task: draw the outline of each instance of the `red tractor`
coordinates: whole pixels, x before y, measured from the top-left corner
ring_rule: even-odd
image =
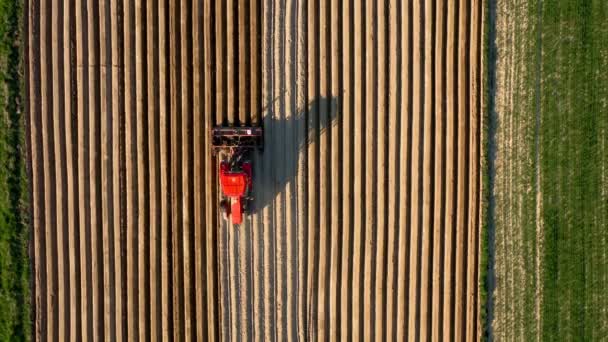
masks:
[[[232,217],[232,223],[240,225],[243,221],[243,213],[247,212],[253,199],[252,195],[253,185],[252,179],[253,173],[250,152],[255,149],[263,150],[263,129],[260,127],[215,127],[212,132],[212,147],[214,155],[219,155],[220,159],[219,168],[219,177],[221,192],[220,208],[225,219],[229,221]]]

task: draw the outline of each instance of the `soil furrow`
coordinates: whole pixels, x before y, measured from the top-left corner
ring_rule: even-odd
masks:
[[[215,191],[215,178],[213,172],[205,172],[205,220],[205,228],[206,270],[208,276],[206,285],[207,299],[207,317],[211,323],[208,327],[208,340],[212,341],[219,340],[221,332],[216,323],[220,321],[221,313],[219,304],[221,289],[219,280],[217,236],[216,222],[217,216],[215,209],[216,196]],[[215,27],[215,23],[212,14],[214,10],[209,2],[204,2],[204,44],[203,48],[205,77],[204,82],[204,114],[204,133],[205,164],[208,170],[215,170],[215,162],[208,150],[210,143],[210,130],[215,121],[213,113],[217,104],[216,99],[212,96],[213,90],[217,90],[215,82],[211,77],[211,72],[215,66],[215,52],[213,45],[215,41],[212,33]]]
[[[110,9],[109,0],[100,1],[99,12],[100,70],[100,118],[101,124],[100,131],[101,153],[100,158],[101,166],[101,189],[105,189],[101,193],[101,226],[102,238],[100,242],[102,258],[100,260],[103,270],[101,282],[103,297],[103,332],[110,336],[116,336],[115,321],[110,319],[114,305],[111,276],[113,272],[114,265],[111,261],[112,247],[112,236],[113,208],[112,204],[113,194],[112,179],[113,175],[112,170],[113,168],[111,154],[113,144],[112,131],[113,120],[111,83],[112,81],[111,46],[110,21],[109,13]]]
[[[28,45],[25,50],[26,66],[26,85],[29,97],[26,101],[27,116],[26,125],[29,157],[28,170],[31,184],[30,189],[30,197],[33,204],[31,212],[31,235],[33,249],[30,253],[34,262],[32,277],[35,284],[32,288],[32,305],[34,309],[32,317],[35,321],[33,325],[33,337],[38,340],[45,338],[47,319],[44,319],[46,312],[46,285],[44,267],[46,254],[44,242],[44,233],[45,229],[44,220],[45,207],[44,198],[44,183],[43,172],[44,158],[42,146],[41,117],[41,86],[40,82],[41,76],[40,57],[40,4],[34,1],[24,5],[24,11],[27,16],[24,33],[28,38]]]
[[[364,69],[365,65],[364,56],[365,51],[363,19],[364,13],[363,2],[356,2],[354,6],[354,51],[359,52],[354,54],[354,84],[358,85],[354,92],[354,113],[358,113],[354,117],[353,141],[354,155],[354,169],[353,192],[358,196],[354,196],[353,215],[353,253],[352,257],[353,273],[351,280],[352,322],[352,340],[362,340],[364,318],[363,317],[363,288],[360,284],[363,280],[362,230],[364,225],[364,198],[359,195],[363,193],[363,182],[365,175],[363,171],[364,154],[363,131],[363,126],[365,107],[364,89],[365,83]]]
[[[69,290],[70,286],[66,267],[69,263],[67,257],[68,251],[66,242],[67,238],[67,196],[63,196],[67,190],[67,180],[65,162],[65,126],[64,86],[63,82],[64,72],[64,66],[61,60],[61,54],[64,50],[62,25],[63,21],[63,3],[56,1],[51,5],[52,17],[52,25],[51,35],[52,45],[52,94],[53,98],[50,117],[53,126],[48,128],[52,131],[54,145],[53,152],[54,156],[55,191],[56,219],[55,223],[57,228],[55,232],[56,246],[55,244],[57,266],[56,270],[57,284],[57,307],[58,315],[57,337],[62,340],[66,340],[66,336],[69,336],[70,320],[69,301],[70,303]]]
[[[170,39],[168,39],[170,11],[167,0],[158,0],[159,33],[159,106],[160,160],[160,171],[161,201],[161,234],[160,238],[161,258],[161,305],[164,309],[161,315],[161,336],[163,341],[172,337],[173,319],[173,304],[172,300],[173,292],[172,259],[172,233],[173,221],[171,200],[172,190],[171,144],[170,115],[171,102],[169,98],[170,90],[170,64],[169,49]]]
[[[342,317],[340,313],[340,301],[342,297],[340,292],[341,268],[342,239],[339,235],[341,223],[343,215],[341,201],[342,183],[341,176],[344,172],[340,163],[340,153],[342,149],[343,121],[342,112],[343,100],[339,95],[342,89],[342,77],[341,62],[343,55],[341,51],[340,41],[342,25],[342,17],[340,13],[339,1],[334,0],[330,3],[328,24],[330,35],[329,41],[330,75],[330,87],[327,101],[330,108],[328,113],[326,134],[330,144],[330,169],[328,186],[330,207],[328,209],[330,220],[330,231],[328,244],[328,273],[327,277],[329,286],[327,311],[328,310],[329,339],[336,340],[340,338],[340,321]]]
[[[238,26],[238,13],[237,15],[238,0],[225,0],[225,12],[221,14],[225,19],[226,38],[225,42],[226,46],[226,62],[225,66],[227,91],[226,92],[226,108],[227,120],[226,124],[236,123],[238,107],[238,94],[234,90],[238,89],[238,81],[237,77],[238,71]]]
[[[183,340],[185,336],[184,285],[184,261],[185,248],[183,239],[185,230],[184,213],[185,205],[183,183],[183,173],[187,167],[183,163],[185,151],[183,147],[185,143],[183,139],[183,122],[185,114],[183,108],[183,96],[182,87],[187,85],[181,77],[188,77],[182,74],[181,43],[181,2],[170,2],[169,12],[170,64],[170,92],[177,95],[171,97],[170,114],[172,161],[172,212],[173,226],[172,233],[173,261],[172,265],[173,271],[173,310],[174,314],[173,321],[173,335],[175,340]]]
[[[458,161],[457,172],[458,176],[457,197],[456,255],[455,277],[456,275],[455,290],[457,294],[466,294],[466,260],[465,249],[467,245],[468,203],[469,192],[468,157],[469,148],[468,141],[469,122],[467,118],[469,114],[468,85],[468,58],[469,48],[468,25],[469,21],[468,6],[469,0],[460,4],[459,12],[458,59],[458,103],[457,107],[458,115]],[[458,295],[455,299],[455,324],[454,331],[455,339],[459,341],[465,338],[465,327],[466,319],[465,315],[466,297]]]
[[[332,14],[339,16],[342,24],[338,40],[341,36],[342,46],[340,50],[341,58],[336,64],[343,66],[340,72],[341,77],[341,89],[342,95],[339,99],[340,106],[338,112],[340,116],[342,147],[339,151],[339,160],[342,170],[335,179],[335,184],[341,181],[341,194],[342,200],[340,221],[335,228],[337,235],[341,234],[341,272],[338,291],[339,303],[336,303],[335,311],[337,311],[336,320],[341,325],[334,327],[337,331],[336,338],[341,339],[350,339],[353,327],[352,322],[352,278],[353,264],[351,258],[353,254],[352,239],[354,227],[353,216],[353,157],[353,135],[348,133],[353,131],[353,121],[356,117],[353,113],[354,106],[353,89],[354,70],[353,65],[353,6],[351,2],[343,1],[341,12],[334,12],[332,7]],[[336,45],[340,42],[331,42]]]
[[[480,138],[478,133],[479,129],[480,104],[479,93],[480,81],[478,74],[482,70],[479,64],[480,48],[480,41],[478,41],[481,19],[477,0],[472,0],[471,5],[471,10],[469,36],[469,82],[469,118],[470,122],[469,137],[469,210],[468,230],[469,232],[467,249],[473,249],[467,256],[466,325],[466,340],[471,340],[478,336],[476,310],[478,305],[477,296],[478,282],[476,273],[478,268],[477,258],[479,233],[478,232],[479,222],[478,209],[480,205],[479,172],[479,165],[480,159],[479,150]]]
[[[375,0],[367,0],[364,5],[365,9],[364,23],[365,31],[365,48],[364,52],[365,60],[365,84],[363,88],[365,92],[365,109],[363,117],[364,144],[365,148],[364,167],[365,180],[364,185],[365,201],[364,217],[362,228],[364,236],[362,240],[364,245],[362,251],[364,261],[363,268],[363,339],[370,340],[374,337],[375,323],[373,317],[376,310],[375,283],[375,263],[377,235],[376,208],[376,190],[377,179],[375,142],[377,133],[376,128],[377,105],[378,101],[376,96],[378,87],[377,62],[378,57],[377,52],[377,5]]]
[[[149,335],[149,322],[148,318],[149,310],[149,267],[148,263],[149,253],[149,211],[150,205],[148,192],[149,180],[149,167],[148,163],[149,149],[147,142],[149,132],[147,116],[148,101],[147,86],[148,77],[146,62],[146,56],[147,26],[145,12],[146,3],[140,0],[135,0],[135,78],[136,82],[135,91],[135,110],[136,114],[135,121],[136,130],[135,143],[137,147],[136,157],[137,169],[137,207],[138,223],[137,227],[133,227],[136,231],[136,245],[135,249],[138,256],[137,266],[138,284],[138,335],[140,340],[147,340]]]
[[[270,227],[274,218],[272,206],[270,203],[262,208],[260,227],[261,235],[261,253],[263,271],[261,276],[263,285],[263,330],[262,335],[264,339],[274,341],[276,337],[275,324],[275,303],[273,257],[273,236]],[[275,99],[273,92],[274,73],[268,70],[273,63],[273,27],[274,9],[271,1],[263,1],[262,10],[262,65],[267,70],[265,75],[262,79],[262,102],[263,110],[262,117],[265,137],[272,137],[274,127],[272,118],[273,106]],[[271,167],[265,165],[272,165],[274,159],[272,153],[264,153],[262,157],[263,161],[259,167],[259,172],[263,184],[272,188]],[[272,202],[271,194],[263,194],[262,200],[266,203]],[[272,152],[272,143],[265,148]],[[271,143],[271,139],[265,140]]]
[[[388,190],[387,185],[388,165],[387,161],[388,147],[387,123],[388,113],[388,55],[388,29],[387,22],[388,18],[387,3],[383,0],[378,0],[376,4],[376,14],[378,18],[376,30],[376,44],[377,56],[376,67],[377,79],[375,96],[377,97],[376,124],[376,138],[373,142],[376,146],[376,201],[375,206],[376,218],[375,223],[377,231],[375,261],[375,290],[374,298],[376,304],[374,310],[374,335],[377,340],[386,340],[387,302],[387,250],[388,246],[387,241],[389,230],[387,219],[388,210],[387,206]]]
[[[124,326],[123,319],[124,292],[122,283],[123,265],[122,251],[124,247],[121,228],[123,221],[122,210],[124,199],[121,184],[121,180],[124,168],[124,160],[121,160],[121,126],[124,118],[122,114],[124,109],[124,102],[122,88],[123,57],[121,48],[122,30],[122,23],[119,18],[122,9],[117,0],[110,0],[110,7],[111,55],[111,76],[112,122],[112,183],[112,209],[114,214],[112,223],[113,243],[113,254],[110,258],[113,265],[113,274],[114,284],[107,290],[114,289],[114,306],[113,310],[116,339],[122,340]]]
[[[147,138],[149,167],[148,172],[149,213],[148,252],[149,285],[148,290],[149,328],[150,340],[155,341],[162,337],[160,312],[162,308],[160,283],[162,283],[161,272],[161,213],[161,198],[163,191],[161,187],[160,172],[160,143],[159,104],[159,92],[158,51],[159,47],[158,40],[158,1],[150,1],[146,7],[146,20],[148,29],[146,37],[146,46],[147,86],[147,114],[148,134]]]
[[[401,48],[402,54],[400,60],[401,70],[398,80],[401,86],[400,103],[402,113],[400,124],[400,142],[399,151],[401,155],[399,166],[400,173],[399,188],[399,202],[404,208],[399,212],[398,223],[399,230],[398,237],[397,284],[397,321],[396,334],[398,340],[405,340],[408,332],[409,284],[410,279],[408,274],[409,266],[409,232],[411,228],[409,207],[411,202],[410,192],[411,184],[411,168],[408,167],[412,161],[411,120],[413,115],[412,110],[412,52],[412,27],[411,12],[412,8],[410,4],[402,4],[401,12],[403,20],[399,31],[402,44]]]
[[[273,131],[272,137],[266,140],[270,143],[268,150],[275,157],[274,166],[270,172],[270,176],[274,182],[267,183],[272,191],[271,197],[272,209],[271,214],[275,223],[276,229],[270,230],[272,243],[270,251],[270,260],[274,267],[274,272],[272,277],[274,298],[276,302],[274,316],[276,337],[278,341],[286,340],[287,336],[286,328],[287,324],[287,315],[285,247],[284,233],[286,228],[285,219],[285,199],[286,193],[277,191],[278,187],[284,184],[285,156],[285,131],[281,128],[281,124],[285,119],[285,103],[289,96],[285,86],[285,48],[286,30],[278,28],[285,28],[285,4],[281,2],[273,2],[272,43],[272,62],[276,69],[272,74],[272,82],[271,93],[274,100],[271,106],[271,111],[268,115],[272,121]]]
[[[69,256],[69,296],[70,300],[69,325],[69,333],[70,341],[80,341],[80,322],[77,318],[80,305],[80,282],[78,258],[78,207],[76,171],[77,155],[77,147],[75,130],[76,104],[76,76],[75,32],[74,3],[69,2],[63,6],[63,32],[64,84],[64,110],[65,114],[64,121],[66,162],[65,166],[67,186],[65,194],[67,201],[67,234],[65,238],[67,242],[67,248]]]
[[[413,6],[412,57],[413,68],[412,79],[413,96],[412,107],[413,118],[412,123],[412,157],[410,166],[411,170],[411,188],[410,225],[411,229],[410,234],[409,273],[411,278],[409,284],[409,298],[408,307],[409,311],[408,326],[408,335],[410,340],[419,340],[420,308],[420,248],[422,228],[422,205],[421,201],[423,192],[422,187],[422,171],[423,146],[421,134],[424,122],[423,115],[424,94],[423,87],[424,73],[422,55],[423,50],[422,19],[422,11],[421,4],[415,2]]]
[[[193,124],[193,77],[192,58],[193,54],[192,37],[192,0],[180,0],[180,31],[181,77],[179,82],[181,82],[182,114],[181,124],[182,144],[182,173],[181,177],[182,187],[182,208],[183,212],[182,235],[183,262],[182,266],[183,288],[184,336],[185,340],[191,340],[193,335],[193,322],[196,322],[194,292],[194,278],[193,251],[194,247],[193,232],[193,196],[192,192],[193,186]]]
[[[89,155],[89,174],[92,181],[88,184],[90,188],[90,200],[89,204],[90,210],[90,224],[88,232],[88,239],[90,258],[91,263],[88,272],[90,273],[91,299],[90,314],[92,331],[94,340],[103,339],[103,271],[101,243],[102,239],[101,186],[99,181],[101,177],[101,138],[100,131],[101,125],[100,102],[100,63],[99,10],[99,3],[95,1],[89,1],[87,14],[89,51],[87,65],[89,72],[89,86],[88,90],[89,104],[89,129],[88,133]]]
[[[319,30],[319,5],[317,1],[309,1],[307,15],[308,62],[307,79],[308,83],[307,100],[307,130],[308,144],[307,148],[308,172],[308,190],[307,194],[308,204],[308,229],[307,296],[307,326],[306,339],[311,339],[318,326],[316,317],[318,312],[317,301],[317,282],[315,278],[318,276],[317,260],[318,250],[318,238],[317,234],[319,223],[318,192],[319,188],[318,171],[318,135],[319,111],[317,99],[319,94],[319,76],[317,68],[319,67],[319,48],[318,44]]]
[[[87,8],[84,2],[79,0],[76,5],[77,58],[76,56],[77,74],[78,96],[78,179],[79,189],[78,193],[79,211],[79,227],[81,292],[81,307],[80,320],[82,323],[82,337],[83,341],[92,340],[91,324],[89,320],[91,304],[90,300],[91,292],[89,279],[89,266],[90,258],[88,257],[87,232],[89,213],[90,211],[88,207],[89,199],[88,152],[88,148],[86,143],[88,135],[89,102],[88,99],[88,43],[87,24],[86,20],[87,14]]]
[[[205,109],[205,98],[204,94],[206,83],[204,77],[206,56],[204,56],[204,36],[208,33],[204,23],[203,2],[192,2],[193,43],[192,65],[193,77],[192,83],[193,89],[192,98],[193,125],[192,129],[193,135],[193,233],[193,264],[192,269],[194,273],[194,294],[193,309],[195,318],[193,334],[197,340],[202,341],[209,339],[208,332],[209,323],[204,317],[208,309],[206,299],[206,287],[208,275],[205,270],[206,260],[205,232],[207,227],[204,221],[206,215],[204,195],[206,190],[205,179],[205,147],[204,119],[208,113]]]
[[[306,114],[307,106],[307,70],[306,66],[308,61],[307,50],[307,31],[306,9],[307,3],[302,1],[297,1],[295,6],[296,22],[295,54],[296,62],[296,73],[291,76],[296,78],[295,111],[295,142],[291,150],[298,154],[294,159],[295,164],[296,189],[296,209],[297,213],[296,234],[297,277],[296,281],[297,295],[296,303],[297,333],[296,338],[301,341],[305,340],[307,330],[307,308],[308,304],[307,297],[307,260],[309,242],[307,238],[308,217],[307,213],[308,203],[307,192],[308,188],[307,177],[307,150],[306,146],[307,128]]]
[[[446,14],[446,5],[443,0],[439,0],[436,4],[435,11],[435,72],[435,86],[434,90],[435,106],[435,149],[434,153],[435,159],[434,207],[433,230],[433,256],[432,275],[431,328],[431,339],[436,341],[442,338],[441,309],[444,305],[443,288],[444,281],[445,235],[445,224],[444,220],[445,210],[445,199],[446,153],[446,132],[445,127],[446,123],[445,92],[445,60]]]
[[[58,339],[59,314],[58,310],[57,265],[56,255],[57,251],[56,237],[50,227],[56,227],[56,197],[54,167],[54,143],[52,133],[52,110],[53,106],[52,81],[53,70],[51,54],[52,48],[52,39],[51,35],[52,19],[51,2],[42,1],[40,7],[41,16],[40,27],[41,53],[40,58],[41,62],[40,77],[43,88],[41,94],[41,122],[43,161],[45,191],[44,192],[45,211],[44,213],[45,227],[49,227],[44,231],[45,249],[46,313],[48,320],[45,339]]]
[[[297,75],[297,53],[296,49],[297,15],[296,1],[290,1],[285,2],[284,19],[284,24],[286,28],[284,35],[284,41],[293,41],[293,44],[285,46],[283,57],[284,61],[284,86],[286,90],[284,106],[284,121],[287,125],[292,127],[292,134],[283,131],[284,145],[283,155],[284,165],[283,181],[285,185],[285,201],[284,205],[285,211],[283,237],[283,244],[285,248],[283,268],[286,286],[284,294],[285,300],[285,313],[286,338],[293,340],[297,339],[298,318],[296,302],[298,297],[297,286],[298,269],[296,244],[297,238],[297,231],[291,227],[295,228],[297,223],[296,201],[297,197],[296,172],[296,160],[298,152],[296,126],[299,122],[298,109],[296,105],[297,91],[296,79]]]
[[[432,309],[430,305],[432,301],[432,281],[431,274],[432,270],[433,244],[434,223],[431,216],[434,212],[434,176],[435,169],[434,160],[435,138],[435,119],[436,106],[434,94],[434,76],[436,71],[434,67],[435,40],[435,6],[431,1],[427,0],[424,5],[423,13],[424,47],[423,57],[424,61],[424,77],[423,106],[424,116],[422,144],[423,157],[422,168],[423,176],[422,189],[423,193],[422,200],[422,239],[420,286],[420,340],[428,340],[430,336],[431,325],[430,318]]]
[[[400,213],[399,194],[398,189],[401,176],[399,167],[400,161],[403,157],[398,155],[401,134],[400,129],[400,119],[401,109],[399,84],[402,65],[400,63],[402,43],[400,39],[400,27],[402,23],[399,13],[401,4],[397,1],[389,1],[388,8],[389,12],[388,23],[388,42],[387,46],[388,56],[387,71],[388,77],[387,91],[388,101],[387,123],[388,131],[388,159],[386,163],[387,170],[387,202],[385,203],[387,216],[387,254],[385,292],[386,290],[386,312],[383,321],[385,328],[383,339],[396,339],[398,303],[397,304],[398,278],[399,229],[398,222]]]
[[[453,339],[453,317],[454,295],[453,291],[454,283],[454,245],[456,210],[456,154],[455,150],[457,133],[456,132],[457,115],[456,106],[456,70],[455,66],[457,49],[456,42],[456,27],[457,23],[456,6],[453,2],[448,2],[447,11],[447,51],[446,56],[447,60],[446,71],[446,110],[447,114],[446,127],[446,174],[445,178],[446,184],[446,212],[445,217],[444,271],[446,275],[443,288],[444,294],[443,319],[443,335],[449,339]]]
[[[318,68],[319,77],[318,90],[318,96],[313,100],[317,102],[318,120],[318,163],[319,167],[317,171],[318,179],[317,197],[318,213],[318,224],[315,228],[318,234],[317,283],[316,325],[315,329],[316,333],[312,334],[317,340],[327,340],[329,327],[329,278],[328,273],[330,252],[328,246],[329,240],[328,235],[330,216],[328,215],[330,211],[330,169],[320,165],[330,165],[330,139],[329,124],[330,106],[329,101],[331,76],[330,43],[330,6],[329,1],[320,1],[318,12],[318,58],[319,63]]]
[[[126,213],[127,217],[126,232],[126,254],[127,263],[126,267],[127,295],[127,339],[133,340],[139,337],[138,275],[137,270],[138,263],[137,244],[138,211],[137,197],[136,126],[136,96],[135,43],[135,3],[125,2],[124,15],[124,26],[125,80],[125,151],[126,173]]]

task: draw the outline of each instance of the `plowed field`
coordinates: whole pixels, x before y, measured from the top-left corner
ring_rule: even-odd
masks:
[[[167,340],[305,340],[346,339],[475,340],[480,335],[478,285],[482,135],[482,1],[316,1],[31,0],[26,3],[28,130],[32,198],[35,328],[36,340]],[[210,128],[217,124],[260,124],[265,130],[265,151],[254,154],[254,211],[239,228],[231,226],[218,216],[217,161],[210,155]]]

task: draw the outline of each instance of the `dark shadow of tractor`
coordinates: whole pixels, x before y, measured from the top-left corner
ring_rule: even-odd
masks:
[[[339,97],[320,97],[311,102],[304,108],[299,108],[290,115],[286,115],[286,104],[283,96],[270,103],[264,114],[263,122],[264,134],[264,148],[262,152],[258,151],[253,152],[254,169],[253,182],[253,202],[247,215],[261,214],[263,209],[272,205],[279,201],[292,201],[291,206],[296,211],[303,209],[297,207],[297,194],[301,192],[306,193],[308,185],[310,147],[313,146],[317,168],[312,172],[318,172],[319,168],[324,167],[329,168],[320,159],[320,138],[325,134],[329,135],[332,129],[337,129],[337,123],[341,120],[340,103]],[[304,184],[297,184],[298,172],[303,175]],[[271,222],[272,225],[277,224],[295,224],[295,222]],[[290,198],[281,197],[289,188]],[[304,186],[303,191],[299,191],[298,186]],[[274,215],[270,214],[270,221],[274,220]],[[290,216],[295,219],[295,212]],[[285,202],[281,208],[285,210]],[[286,215],[281,215],[285,221]]]

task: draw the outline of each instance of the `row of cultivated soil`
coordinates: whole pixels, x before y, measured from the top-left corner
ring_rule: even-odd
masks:
[[[33,229],[35,336],[37,340],[146,339],[248,340],[323,339],[476,339],[480,335],[478,289],[480,192],[483,1],[393,1],[151,0],[31,0],[26,3],[28,122]],[[218,212],[217,161],[210,155],[210,129],[215,124],[264,125],[265,149],[254,154],[254,212],[239,228],[223,221]]]
[[[208,3],[164,1],[82,0],[32,0],[25,3],[28,130],[32,198],[35,340],[75,341],[105,339],[132,340],[151,340],[219,339],[219,285],[216,243],[218,233],[212,174],[213,162],[206,147],[215,109],[203,92],[212,72],[203,61],[212,42],[208,38]]]

